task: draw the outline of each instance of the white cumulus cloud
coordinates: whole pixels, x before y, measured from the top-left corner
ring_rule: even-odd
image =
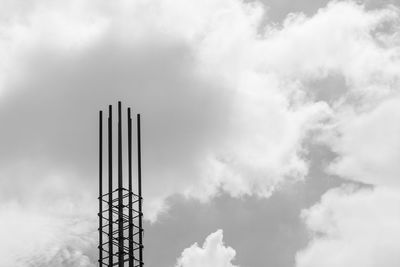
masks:
[[[341,114],[337,127],[337,135],[332,141],[332,148],[339,156],[329,168],[331,172],[346,178],[365,183],[376,185],[383,185],[399,187],[400,183],[399,177],[400,173],[400,168],[398,163],[400,162],[400,97],[394,96],[383,101],[371,110],[358,113],[351,109]]]
[[[400,256],[398,252],[400,245],[400,192],[389,188],[363,189],[357,189],[350,186],[330,190],[322,198],[320,202],[302,213],[311,235],[311,240],[306,249],[297,254],[297,267],[339,267],[343,266],[366,267],[377,267],[382,266],[391,267],[400,266]]]
[[[3,133],[13,141],[6,144],[12,151],[3,167],[9,172],[23,160],[34,166],[58,165],[57,160],[63,160],[58,169],[60,173],[68,172],[68,166],[83,168],[85,162],[92,162],[89,157],[94,144],[81,141],[94,136],[89,134],[88,120],[96,122],[93,111],[115,99],[125,99],[144,114],[144,146],[146,218],[154,221],[165,208],[164,199],[176,193],[206,201],[224,191],[234,197],[249,195],[268,197],[287,180],[295,181],[303,179],[308,171],[308,164],[304,154],[303,142],[311,131],[319,128],[330,115],[330,108],[324,102],[314,102],[308,99],[296,79],[287,78],[276,68],[265,68],[269,64],[277,63],[287,57],[280,46],[268,45],[276,40],[260,28],[265,11],[261,4],[233,0],[181,1],[121,1],[115,2],[86,0],[65,2],[61,1],[49,5],[47,1],[37,2],[22,12],[20,5],[9,3],[10,12],[2,13],[4,27],[0,28],[0,49],[5,56],[4,67],[15,65],[16,73],[2,72],[2,114],[13,114],[30,122],[21,124],[25,129],[16,130],[9,116],[0,116],[9,130]],[[29,141],[22,135],[15,135],[15,131],[32,133]],[[79,159],[80,166],[70,160]],[[39,102],[48,104],[44,110]],[[36,103],[27,100],[35,97]],[[32,158],[38,152],[42,156]]]
[[[324,47],[329,49],[331,56],[325,57],[325,64],[320,64],[320,74],[341,74],[344,78],[346,91],[333,101],[332,110],[333,114],[331,122],[325,129],[322,140],[338,155],[326,171],[354,181],[369,184],[373,187],[369,189],[358,189],[354,186],[346,186],[328,191],[317,204],[303,212],[302,216],[310,232],[310,241],[307,247],[298,253],[296,258],[298,267],[379,266],[399,266],[400,260],[397,251],[400,245],[397,241],[400,234],[399,219],[399,205],[400,193],[398,189],[400,170],[398,166],[400,146],[399,73],[400,64],[399,57],[399,15],[397,7],[390,7],[368,12],[362,5],[344,1],[331,3],[326,9],[320,11],[314,18],[320,17],[322,24],[325,19],[334,19],[338,23],[329,23],[343,28],[339,32],[333,25],[323,39],[333,44],[314,49],[318,59]],[[306,69],[313,76],[318,69],[313,67]]]
[[[33,266],[50,267],[93,267],[95,264],[90,257],[97,242],[96,237],[96,233],[94,227],[96,221],[91,218],[78,218],[73,215],[66,215],[63,210],[50,212],[46,211],[46,206],[41,209],[33,207],[23,207],[19,202],[8,202],[0,205],[0,233],[1,237],[0,248],[0,266],[29,267]]]
[[[201,247],[196,243],[191,246],[183,251],[180,257],[177,261],[176,267],[238,267],[237,265],[233,265],[232,262],[234,260],[236,253],[234,249],[225,245],[223,241],[223,230],[218,230],[208,236]]]

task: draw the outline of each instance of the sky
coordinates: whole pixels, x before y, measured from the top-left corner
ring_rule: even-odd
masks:
[[[94,267],[97,263],[98,111],[120,100],[142,116],[145,266],[152,267],[395,267],[400,266],[400,109],[400,5],[394,0],[329,1],[321,0],[135,0],[67,0],[0,0],[0,267]]]

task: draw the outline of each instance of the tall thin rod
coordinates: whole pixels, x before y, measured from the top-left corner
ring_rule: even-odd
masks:
[[[139,215],[139,261],[140,267],[143,267],[143,245],[142,241],[143,236],[142,217],[143,217],[142,208],[142,191],[141,170],[141,135],[140,114],[137,114],[137,150],[138,156],[137,154],[138,162],[138,189],[139,201],[138,203]]]
[[[119,267],[124,267],[124,246],[123,213],[123,194],[122,171],[122,136],[121,107],[121,103],[119,100],[118,105],[118,244],[119,248],[118,257]]]
[[[103,224],[103,218],[102,220],[103,214],[103,207],[102,194],[103,196],[102,187],[102,150],[103,152],[102,143],[103,138],[102,135],[102,120],[103,122],[102,115],[102,111],[100,111],[99,114],[99,211],[98,215],[99,219],[99,247],[98,245],[99,253],[99,267],[103,267],[103,260],[102,262],[103,256],[103,236],[102,232]]]
[[[109,225],[108,235],[109,239],[108,243],[109,247],[108,251],[109,253],[109,262],[108,266],[113,266],[113,227],[112,206],[112,193],[113,189],[112,182],[112,107],[113,106],[109,105],[108,129],[108,174],[109,178],[108,183],[108,217],[108,227]]]
[[[129,256],[129,267],[134,267],[134,259],[133,255],[134,251],[133,244],[133,225],[132,194],[132,141],[132,127],[131,110],[129,107],[127,111],[128,113],[128,162],[129,194]]]

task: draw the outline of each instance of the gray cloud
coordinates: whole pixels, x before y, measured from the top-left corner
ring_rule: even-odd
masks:
[[[10,191],[15,192],[21,183],[41,187],[49,176],[60,176],[71,181],[53,195],[74,193],[73,187],[94,188],[89,192],[94,195],[95,187],[89,186],[95,175],[95,163],[97,110],[121,98],[144,115],[144,155],[146,182],[145,187],[150,217],[154,219],[158,212],[163,210],[163,198],[175,193],[207,199],[217,194],[220,188],[236,196],[255,193],[261,196],[268,196],[288,175],[300,180],[307,171],[307,166],[298,151],[308,130],[316,125],[328,108],[322,103],[310,103],[297,98],[294,109],[286,98],[292,92],[282,91],[280,82],[266,73],[254,72],[256,61],[250,57],[251,66],[240,63],[247,55],[231,57],[233,65],[229,66],[224,54],[209,57],[218,47],[219,32],[209,31],[203,39],[197,37],[208,25],[206,21],[199,25],[192,17],[186,17],[187,23],[183,29],[181,24],[170,20],[176,11],[173,6],[156,5],[169,28],[167,33],[165,26],[153,21],[148,25],[147,18],[133,18],[122,12],[126,8],[134,13],[140,10],[153,17],[155,12],[147,6],[116,4],[114,13],[109,13],[99,6],[94,7],[87,1],[86,11],[89,15],[76,11],[73,4],[58,4],[50,8],[38,4],[25,24],[11,23],[5,32],[11,36],[3,42],[14,46],[7,60],[20,68],[14,76],[5,71],[0,121],[4,126],[2,145],[10,153],[2,154],[2,177],[16,176]],[[226,34],[229,45],[227,52],[235,55],[235,41],[244,31],[248,35],[250,47],[259,41],[251,34],[256,30],[255,24],[262,9],[258,6],[249,6],[251,12],[247,13],[243,4],[230,2],[228,6],[232,11],[228,20],[244,26],[236,32],[225,32],[224,21],[216,21],[215,28]],[[120,25],[128,21],[132,27],[141,22],[150,32],[131,32],[134,28],[126,28]],[[211,18],[215,16],[211,1],[202,12]],[[45,193],[50,195],[54,189],[49,187]],[[25,177],[34,177],[28,184]],[[259,138],[248,138],[255,133]],[[72,21],[73,14],[79,18]]]
[[[178,209],[177,213],[190,214],[195,206],[199,208],[201,217],[187,216],[180,229],[188,223],[210,225],[205,235],[219,228],[214,225],[223,222],[227,242],[238,250],[238,261],[255,266],[261,261],[242,252],[250,247],[264,257],[264,246],[270,257],[276,256],[276,266],[288,266],[294,263],[294,251],[307,241],[298,214],[300,210],[316,201],[323,191],[343,181],[332,178],[320,181],[313,177],[311,188],[302,189],[301,181],[308,175],[314,176],[314,162],[321,164],[314,156],[319,149],[306,146],[305,140],[331,128],[343,101],[374,99],[378,101],[394,90],[398,63],[393,56],[397,48],[395,35],[379,30],[386,22],[395,27],[399,12],[394,8],[372,12],[352,2],[334,2],[311,17],[295,14],[288,17],[279,28],[273,25],[260,33],[260,27],[265,19],[263,5],[226,0],[201,2],[184,0],[173,2],[155,1],[150,4],[142,2],[96,2],[86,1],[82,4],[58,2],[52,5],[45,1],[23,6],[7,2],[10,12],[1,12],[0,45],[0,112],[1,138],[0,171],[1,201],[5,203],[16,202],[23,207],[17,211],[36,214],[33,218],[45,223],[28,230],[29,235],[58,222],[62,226],[49,233],[56,234],[76,218],[95,221],[96,189],[97,111],[118,100],[123,100],[143,115],[145,196],[146,215],[154,222],[159,215],[161,222],[174,214],[161,214],[169,206],[190,203],[189,208]],[[93,265],[95,252],[86,241],[74,238],[81,235],[94,242],[94,225],[67,235],[53,252],[43,248],[35,259],[28,254],[24,261],[38,265],[67,266],[72,264]],[[248,211],[252,206],[263,216],[261,222],[273,225],[266,231],[263,225],[241,220]],[[186,234],[192,240],[180,239],[171,264],[185,247],[205,237]],[[249,232],[255,230],[253,235],[237,235],[237,228],[229,228],[233,220]],[[39,244],[52,244],[53,238],[33,240]],[[302,8],[309,10],[317,8],[310,2],[304,2]],[[300,193],[289,191],[287,182],[292,182]],[[262,233],[268,242],[253,241]],[[216,216],[230,212],[226,219]],[[285,246],[294,237],[293,246]],[[329,162],[332,155],[323,155]],[[215,216],[207,216],[211,209]],[[387,46],[378,46],[378,40]],[[193,197],[204,202],[200,205]],[[216,202],[206,202],[215,197]],[[209,221],[201,221],[206,215]]]

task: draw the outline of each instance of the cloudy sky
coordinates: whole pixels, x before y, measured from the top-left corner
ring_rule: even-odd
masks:
[[[326,0],[70,0],[0,0],[0,267],[95,267],[97,259],[97,111],[121,100],[142,114],[145,233],[145,267],[399,267],[400,262],[400,3],[395,0],[330,1]]]

